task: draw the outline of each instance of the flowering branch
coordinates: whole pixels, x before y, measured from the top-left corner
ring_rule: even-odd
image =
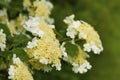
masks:
[[[21,9],[19,10],[13,11],[13,13],[9,13],[9,9],[5,7],[3,3],[3,8],[0,12],[0,70],[7,71],[8,73],[8,79],[15,80],[34,80],[34,79],[33,75],[35,70],[47,72],[52,71],[54,68],[59,71],[63,68],[61,68],[62,65],[61,60],[63,60],[68,63],[72,65],[72,70],[73,72],[82,74],[85,73],[92,68],[92,67],[88,61],[87,58],[89,58],[89,54],[88,53],[92,51],[95,54],[101,54],[99,53],[103,51],[102,43],[98,34],[91,25],[81,20],[74,20],[75,16],[74,14],[68,16],[63,20],[66,25],[67,29],[66,30],[66,35],[65,37],[61,34],[55,29],[54,20],[54,19],[50,17],[51,11],[53,7],[52,3],[46,0],[37,0],[33,1],[27,0],[23,0],[22,6],[21,8],[21,4],[18,9]],[[15,3],[11,0],[4,0],[4,2],[8,5]],[[5,69],[1,68],[3,65],[7,65]],[[12,16],[12,14],[16,14],[19,13],[19,15],[17,16]],[[5,75],[0,73],[0,77]],[[57,38],[56,35],[60,37]],[[61,37],[61,39],[58,38]]]

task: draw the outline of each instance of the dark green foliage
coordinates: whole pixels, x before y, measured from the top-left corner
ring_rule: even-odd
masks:
[[[78,55],[79,51],[78,46],[69,42],[66,42],[65,46],[66,50],[66,52],[67,52],[69,56],[74,57],[76,57]]]
[[[12,53],[17,55],[16,56],[20,58],[23,62],[28,62],[29,59],[27,54],[25,53],[24,48],[16,48],[12,50]]]
[[[22,48],[26,47],[27,44],[30,39],[24,35],[20,34],[22,35],[14,35],[14,37],[12,47],[16,48],[17,47],[24,47]]]
[[[23,0],[12,0],[12,2],[8,5],[13,5],[6,8],[8,8],[8,10],[9,18],[12,19],[19,15],[19,13],[23,11]]]
[[[10,36],[11,35],[9,30],[7,26],[4,24],[0,23],[0,29],[3,29],[3,33],[7,34],[6,35],[6,36]]]
[[[5,0],[0,0],[0,8],[4,8],[2,7],[7,8],[9,19],[12,19],[18,16],[20,12],[23,12],[23,0],[12,0],[12,2],[8,3],[5,2]]]

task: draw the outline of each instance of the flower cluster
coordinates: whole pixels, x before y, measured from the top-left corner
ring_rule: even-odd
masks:
[[[79,47],[78,55],[75,57],[73,57],[69,56],[67,52],[66,53],[66,48],[64,47],[65,43],[64,41],[61,46],[61,48],[63,55],[63,60],[69,62],[71,65],[72,63],[73,68],[71,69],[76,73],[82,73],[80,74],[87,72],[87,70],[91,69],[92,67],[90,64],[86,59],[88,57],[89,57],[87,53],[80,48],[82,47]]]
[[[25,0],[24,2],[24,6],[29,12],[31,16],[30,16],[28,20],[24,22],[24,27],[26,31],[28,31],[34,35],[34,39],[33,37],[32,41],[28,42],[28,44],[25,50],[28,55],[30,59],[29,62],[31,63],[32,67],[39,70],[43,70],[48,72],[49,71],[53,68],[51,67],[56,67],[56,70],[61,70],[61,66],[60,59],[62,56],[61,50],[60,50],[58,41],[57,40],[55,36],[56,36],[54,32],[53,33],[53,28],[55,28],[55,27],[52,23],[54,22],[52,21],[52,22],[48,20],[53,20],[49,17],[49,16],[53,7],[53,6],[49,1],[41,0],[42,1],[37,0],[33,2],[33,6],[29,1],[30,0]],[[32,6],[32,8],[31,8],[27,6]],[[34,9],[35,7],[35,11]]]
[[[17,80],[33,80],[33,78],[30,72],[25,64],[21,61],[19,57],[15,57],[17,56],[14,54],[12,60],[13,64],[11,65],[10,66],[8,70],[8,75],[9,73],[8,79]]]
[[[31,42],[28,42],[28,44],[26,50],[27,53],[30,58],[30,62],[33,66],[33,68],[37,69],[41,69],[45,71],[47,71],[49,70],[45,67],[49,67],[50,69],[50,64],[53,68],[55,66],[58,71],[59,69],[60,71],[61,67],[60,59],[62,55],[61,51],[59,47],[59,44],[55,36],[55,34],[52,29],[48,24],[43,22],[43,23],[41,22],[39,26],[40,26],[41,29],[44,33],[42,37],[40,38],[33,38]]]
[[[80,20],[75,21],[74,18],[76,16],[72,15],[70,16],[65,18],[64,21],[68,26],[66,34],[66,36],[70,37],[72,39],[71,43],[73,44],[77,44],[75,43],[75,39],[77,36],[79,40],[85,40],[85,43],[80,47],[79,45],[79,51],[77,57],[72,57],[67,54],[70,54],[66,52],[66,49],[64,45],[67,43],[64,42],[62,43],[61,48],[63,55],[64,56],[63,59],[64,60],[70,63],[71,65],[72,63],[73,68],[72,70],[76,73],[83,73],[87,72],[88,69],[91,69],[92,66],[90,64],[86,59],[88,56],[89,55],[85,52],[89,52],[92,51],[96,54],[100,54],[101,51],[103,51],[103,49],[101,41],[98,34],[97,33],[90,25],[83,21],[78,21]],[[81,48],[82,46],[83,48],[83,49]]]
[[[36,70],[45,71],[43,72],[48,72],[55,68],[56,70],[60,71],[61,69],[62,64],[61,60],[63,60],[68,63],[72,65],[72,70],[73,72],[82,74],[85,73],[92,68],[92,67],[88,61],[87,59],[90,56],[86,53],[88,52],[92,52],[95,54],[101,54],[99,53],[103,51],[102,43],[98,34],[92,26],[85,22],[80,20],[74,20],[75,15],[73,15],[69,16],[64,19],[65,24],[67,24],[66,35],[67,36],[62,36],[62,41],[59,37],[59,32],[57,32],[57,28],[55,28],[54,21],[50,16],[53,6],[49,1],[45,0],[33,0],[35,1],[27,0],[23,0],[22,7],[23,7],[23,11],[19,12],[18,10],[16,17],[12,18],[10,18],[10,12],[9,14],[7,10],[8,9],[4,8],[0,11],[0,53],[0,60],[4,60],[0,62],[3,62],[10,67],[8,67],[8,79],[15,80],[34,80],[29,70],[30,68],[34,75],[36,71]],[[8,3],[6,4],[12,3],[12,0],[4,0]],[[10,58],[12,53],[13,55],[12,59],[11,58]],[[83,43],[81,42],[76,42],[79,41],[84,41]],[[26,64],[30,65],[31,66],[26,66]],[[9,61],[7,62],[5,63],[5,61]],[[12,61],[12,63],[11,64],[11,59]]]
[[[79,39],[82,39],[86,41],[86,43],[82,46],[84,47],[84,51],[90,52],[91,51],[92,51],[96,54],[100,54],[101,51],[103,51],[103,49],[101,41],[98,34],[97,33],[92,26],[91,26],[87,23],[83,21],[78,21],[80,20],[75,21],[74,18],[76,16],[72,15],[70,16],[65,18],[64,21],[67,25],[68,24],[67,32],[66,35],[71,38],[74,39],[77,35]]]

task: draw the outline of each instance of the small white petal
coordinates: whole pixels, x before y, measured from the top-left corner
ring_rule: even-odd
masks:
[[[57,64],[56,66],[56,70],[60,71],[61,69],[61,64]]]
[[[88,63],[90,62],[86,61],[81,65],[75,64],[73,64],[73,66],[72,70],[76,73],[80,73],[83,74],[81,73],[86,73],[88,70],[92,68],[92,66]]]
[[[42,21],[43,23],[43,19],[40,18],[36,16],[34,17],[30,17],[30,19],[23,24],[25,24],[24,27],[27,31],[31,32],[34,36],[42,37],[44,34],[44,33],[40,28],[40,22]]]
[[[10,65],[10,68],[8,70],[8,75],[9,73],[8,79],[13,79],[14,77],[14,72],[15,74],[14,70],[14,66]]]
[[[27,48],[31,48],[30,49],[36,46],[37,46],[38,40],[35,36],[30,43],[30,40],[27,45]]]
[[[43,57],[38,61],[41,63],[47,65],[48,64],[48,60]]]
[[[84,49],[84,51],[90,52],[91,51],[91,47],[90,44],[86,43],[88,44],[85,44],[83,45]]]

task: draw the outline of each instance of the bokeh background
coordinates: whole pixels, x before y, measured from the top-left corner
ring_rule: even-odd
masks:
[[[61,67],[63,68],[61,72],[54,71],[50,73],[47,74],[53,77],[49,77],[50,80],[120,80],[120,0],[50,0],[53,2],[54,6],[54,8],[52,12],[52,17],[55,18],[55,24],[56,26],[58,31],[60,32],[60,28],[64,28],[65,24],[63,23],[63,19],[67,16],[74,14],[76,15],[76,19],[84,20],[85,21],[92,25],[99,34],[103,43],[104,49],[104,51],[100,54],[102,55],[95,55],[91,53],[90,54],[91,56],[89,60],[91,64],[93,67],[91,70],[84,74],[74,74],[71,70],[71,66],[67,65],[69,64],[65,64]],[[47,75],[46,76],[47,78]]]

